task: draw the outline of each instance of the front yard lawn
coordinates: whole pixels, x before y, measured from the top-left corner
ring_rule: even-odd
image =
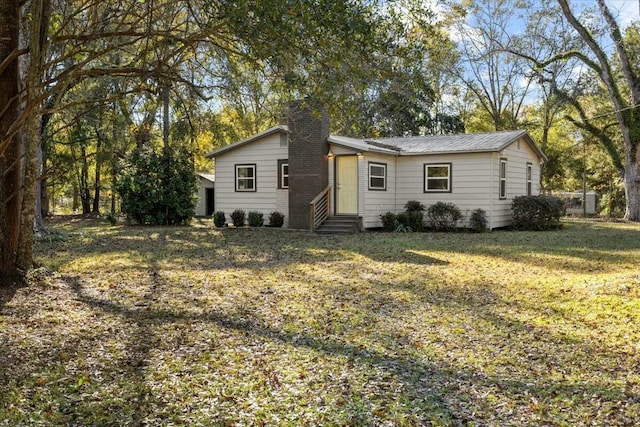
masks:
[[[568,220],[563,230],[551,232],[433,233],[368,233],[339,237],[276,229],[216,229],[208,225],[180,228],[113,227],[92,220],[58,220],[51,224],[60,233],[44,239],[37,244],[37,261],[43,266],[31,275],[29,287],[0,290],[0,426],[33,425],[83,425],[136,426],[143,425],[296,426],[303,425],[398,426],[427,425],[446,426],[633,425],[640,417],[640,224]]]

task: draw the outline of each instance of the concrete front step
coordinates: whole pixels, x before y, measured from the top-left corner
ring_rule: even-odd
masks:
[[[316,228],[316,233],[321,234],[355,234],[358,230],[358,218],[356,217],[335,216],[328,218],[317,230]]]

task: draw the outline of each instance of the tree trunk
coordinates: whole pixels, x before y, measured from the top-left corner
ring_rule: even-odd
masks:
[[[42,163],[39,180],[41,203],[41,216],[44,218],[49,216],[51,212],[51,199],[49,195],[48,186],[48,169],[47,162],[48,158],[45,150],[43,150],[42,154]]]
[[[52,115],[53,114],[45,112],[42,117],[41,121],[40,136],[40,151],[42,155],[42,162],[40,166],[39,173],[40,173],[39,180],[41,204],[40,208],[42,217],[48,217],[50,213],[50,200],[48,188],[48,160],[51,141],[49,140],[49,136],[47,128]],[[48,108],[53,106],[53,101],[51,97],[47,102],[47,106]]]
[[[607,50],[598,44],[598,38],[593,36],[587,27],[580,23],[572,11],[567,0],[557,0],[567,21],[574,28],[593,55],[596,61],[582,59],[583,63],[596,73],[606,89],[614,109],[615,115],[624,143],[624,177],[626,201],[625,219],[633,221],[640,221],[640,168],[639,164],[640,156],[640,112],[636,109],[640,102],[640,80],[632,65],[632,60],[623,41],[623,37],[619,26],[604,0],[597,0],[598,8],[607,24],[605,27],[615,47],[615,58],[609,59]],[[604,133],[593,132],[593,127],[583,116],[585,127],[603,142]],[[611,153],[610,147],[604,142],[605,148]],[[612,154],[612,158],[616,164],[616,156]]]
[[[24,175],[22,184],[23,194],[21,210],[21,227],[18,256],[17,260],[19,267],[25,271],[33,267],[33,238],[37,179],[37,161],[40,138],[39,121],[36,117],[32,116],[27,122],[22,133],[25,139],[24,144],[25,149],[24,166]],[[29,94],[31,88],[27,88],[29,99],[37,99]]]
[[[111,207],[110,212],[113,214],[117,213],[116,212],[116,190],[115,192],[116,185],[116,181],[114,178],[113,181],[111,193]]]
[[[624,180],[625,182],[626,209],[625,214],[625,219],[633,221],[640,221],[640,167],[638,161],[640,158],[640,144],[636,149],[635,158],[629,155],[627,157]]]
[[[76,179],[72,180],[74,181],[72,187],[73,192],[72,193],[72,212],[76,213],[79,209],[80,205],[79,188],[78,183]]]
[[[43,191],[46,191],[41,184],[43,177],[43,157],[42,144],[38,144],[37,155],[37,163],[36,168],[37,174],[35,188],[36,192],[35,197],[35,216],[33,228],[36,233],[40,233],[44,230],[43,211],[43,203],[44,199],[43,195]]]
[[[163,115],[163,152],[166,157],[168,155],[169,145],[169,132],[170,128],[169,121],[169,112],[170,100],[168,84],[164,82],[162,89]]]
[[[102,139],[99,134],[97,138],[96,153],[95,178],[94,187],[94,192],[93,207],[92,212],[99,215],[100,207],[99,209],[100,199],[101,175],[101,157],[102,157],[100,152],[102,143]]]
[[[86,145],[85,147],[84,142],[81,146],[81,157],[82,163],[80,175],[80,196],[82,207],[82,214],[89,214],[91,211],[90,190],[89,185],[89,167],[88,163]]]
[[[22,152],[21,138],[11,130],[19,118],[19,71],[17,58],[10,61],[0,75],[0,283],[9,283],[4,278],[13,278],[19,275],[20,271],[25,267],[18,264],[18,247],[20,240],[20,214],[22,205],[21,190],[22,185],[20,160]],[[0,0],[0,64],[4,63],[9,57],[17,51],[19,44],[19,14],[17,1],[11,0]]]

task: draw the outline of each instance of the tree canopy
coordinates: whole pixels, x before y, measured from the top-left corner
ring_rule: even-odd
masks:
[[[116,189],[123,161],[144,153],[193,152],[193,169],[208,172],[211,166],[202,154],[283,121],[287,103],[309,95],[323,103],[333,118],[333,131],[350,136],[392,136],[526,128],[537,137],[549,159],[542,181],[547,190],[572,187],[591,162],[590,182],[594,188],[624,189],[627,219],[640,220],[639,138],[640,72],[640,31],[637,22],[623,27],[606,1],[597,0],[593,8],[582,8],[565,0],[507,0],[434,4],[425,0],[283,0],[169,0],[102,2],[95,0],[0,0],[0,181],[0,275],[19,276],[31,266],[32,227],[57,199],[68,197],[85,214],[117,209]],[[584,135],[582,170],[575,161],[576,128]]]
[[[226,87],[229,63],[242,62],[286,82],[293,94],[313,92],[331,73],[339,82],[352,67],[334,67],[343,56],[366,57],[372,52],[377,16],[375,2],[333,0],[313,1],[128,1],[120,2],[36,0],[24,3],[13,0],[1,0],[2,36],[0,43],[0,87],[4,101],[0,117],[0,196],[4,201],[0,213],[0,273],[14,276],[30,268],[36,182],[52,172],[46,164],[39,165],[42,135],[46,130],[48,154],[57,153],[50,145],[60,141],[68,146],[64,151],[72,161],[81,163],[72,174],[87,210],[89,176],[93,174],[97,187],[104,158],[124,156],[134,148],[166,141],[173,136],[168,126],[157,126],[159,114],[163,114],[165,124],[170,115],[184,117],[182,129],[194,128],[190,121],[197,109],[194,99],[215,102],[217,89]],[[195,143],[195,134],[191,131],[190,143]],[[133,146],[121,145],[123,140],[132,142]],[[162,139],[157,138],[158,129],[162,129]],[[100,161],[90,164],[89,157]]]

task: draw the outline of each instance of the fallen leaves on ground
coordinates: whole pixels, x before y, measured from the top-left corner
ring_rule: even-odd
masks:
[[[37,242],[37,259],[43,267],[33,272],[27,287],[2,291],[0,306],[0,425],[350,425],[354,426],[469,425],[632,425],[640,416],[640,277],[636,261],[640,259],[640,225],[625,223],[569,221],[561,231],[536,233],[501,231],[483,234],[447,233],[390,234],[373,232],[341,237],[323,237],[304,232],[270,229],[216,229],[205,224],[180,228],[111,227],[102,222],[57,220],[51,225],[59,234]]]

